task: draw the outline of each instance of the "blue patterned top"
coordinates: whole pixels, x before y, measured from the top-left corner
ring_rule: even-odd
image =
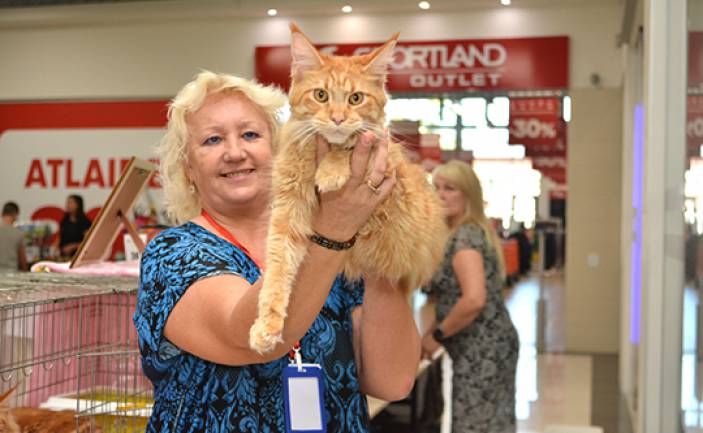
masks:
[[[144,372],[154,385],[154,408],[145,433],[245,433],[273,433],[284,432],[282,369],[289,361],[286,357],[268,363],[234,367],[213,363],[181,350],[163,336],[164,326],[170,313],[189,286],[200,279],[223,274],[236,274],[253,284],[260,277],[260,270],[241,250],[198,225],[190,222],[181,226],[164,231],[147,245],[141,264],[141,279],[134,321],[138,334]],[[303,362],[321,364],[325,383],[325,405],[328,433],[367,433],[369,424],[367,403],[359,388],[353,348],[351,310],[363,302],[364,282],[348,282],[340,275],[335,281],[323,308],[301,342]]]

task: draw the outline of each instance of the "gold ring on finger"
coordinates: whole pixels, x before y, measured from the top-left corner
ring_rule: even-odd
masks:
[[[380,184],[378,185],[374,185],[371,180],[372,179],[368,179],[366,183],[366,184],[371,190],[374,194],[380,194]]]

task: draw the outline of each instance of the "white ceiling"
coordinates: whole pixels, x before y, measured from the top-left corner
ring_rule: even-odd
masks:
[[[86,25],[126,22],[137,22],[174,19],[193,19],[245,17],[258,18],[266,17],[268,8],[277,8],[279,17],[332,16],[343,15],[340,8],[347,3],[353,7],[353,15],[425,13],[418,8],[418,0],[0,0],[0,29],[6,29],[45,26]],[[624,0],[512,0],[511,8],[552,8],[559,9],[584,6],[609,5],[624,5]],[[506,8],[497,0],[430,0],[432,12],[445,12]]]
[[[0,8],[23,9],[46,12],[52,9],[72,10],[91,8],[138,7],[165,9],[196,7],[200,9],[215,8],[226,8],[229,15],[252,16],[264,16],[268,8],[277,8],[279,15],[292,16],[339,14],[342,6],[348,4],[352,6],[355,13],[381,13],[418,12],[417,0],[0,0]],[[501,8],[500,0],[430,0],[432,11],[454,11],[491,8]],[[564,7],[580,5],[609,4],[623,4],[624,0],[512,0],[512,7]]]

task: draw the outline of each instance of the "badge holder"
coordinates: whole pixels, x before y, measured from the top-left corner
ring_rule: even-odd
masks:
[[[326,426],[324,398],[324,387],[321,366],[317,364],[303,364],[299,348],[294,348],[294,355],[290,365],[286,366],[283,371],[284,398],[286,433],[326,433]]]

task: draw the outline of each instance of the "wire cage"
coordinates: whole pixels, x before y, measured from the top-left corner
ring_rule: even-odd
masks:
[[[143,431],[151,409],[152,397],[151,385],[141,372],[136,335],[131,319],[136,304],[137,282],[135,278],[81,276],[62,274],[0,274],[0,395],[14,388],[6,404],[18,420],[26,418],[25,422],[45,422],[40,420],[70,419],[74,423],[69,430],[49,429],[48,431],[104,432],[127,433]]]

